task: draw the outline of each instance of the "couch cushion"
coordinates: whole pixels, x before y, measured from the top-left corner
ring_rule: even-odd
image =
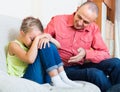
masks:
[[[21,78],[19,78],[7,75],[2,71],[0,71],[0,92],[42,92],[44,89],[44,92],[49,92],[49,87],[47,87],[47,89],[44,85],[40,85],[32,81]],[[47,85],[49,86],[49,84]]]
[[[20,23],[21,25],[21,20],[16,18],[11,17],[2,15],[0,15],[0,33],[1,31],[0,36],[0,70],[6,71],[6,55],[5,51],[6,49],[5,48],[9,41],[13,40],[15,38],[19,31]]]
[[[99,88],[93,84],[83,81],[78,81],[84,85],[78,88],[72,87],[74,88],[62,88],[50,86],[49,84],[40,85],[32,81],[26,79],[20,78],[15,77],[7,75],[7,74],[4,73],[6,72],[0,71],[0,92],[100,92]]]
[[[18,36],[20,26],[22,21],[19,19],[7,16],[1,15],[0,16],[0,33],[1,31],[0,36],[0,92],[100,92],[99,88],[93,84],[86,82],[82,82],[82,81],[80,82],[86,84],[82,87],[78,88],[61,88],[53,87],[47,84],[48,85],[40,85],[36,83],[26,79],[13,77],[8,75],[6,72],[6,51],[5,47],[7,46],[8,42],[16,38],[17,34]]]

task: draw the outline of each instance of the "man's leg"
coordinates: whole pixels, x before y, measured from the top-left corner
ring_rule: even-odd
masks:
[[[108,75],[110,80],[113,86],[114,85],[120,83],[120,59],[116,58],[112,58],[110,59],[104,60],[96,66],[98,68],[102,70],[103,72],[104,70],[104,74],[105,72],[107,76]]]
[[[65,70],[69,78],[73,80],[81,80],[90,82],[98,86],[101,90],[101,92],[106,92],[107,89],[111,87],[111,83],[110,82],[106,76],[101,70],[94,68],[85,68],[83,69],[79,66],[81,65],[77,66],[65,67]]]
[[[118,84],[113,86],[106,92],[120,92],[120,84]]]

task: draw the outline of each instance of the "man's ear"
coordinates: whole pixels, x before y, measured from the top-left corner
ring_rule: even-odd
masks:
[[[94,1],[92,0],[86,0],[89,1]]]
[[[97,19],[93,20],[95,21],[91,21],[97,23]]]
[[[95,18],[94,22],[98,21],[96,20]]]

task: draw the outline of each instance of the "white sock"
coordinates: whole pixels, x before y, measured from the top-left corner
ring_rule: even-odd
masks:
[[[68,78],[65,72],[66,71],[63,71],[59,73],[60,76],[63,81],[67,84],[73,87],[82,87],[83,85],[84,84],[80,84],[73,81]]]
[[[57,75],[53,77],[52,76],[51,80],[53,84],[53,86],[60,87],[71,87],[71,86],[67,84],[62,81],[59,75]]]

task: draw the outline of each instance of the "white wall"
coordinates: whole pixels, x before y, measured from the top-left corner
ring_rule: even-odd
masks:
[[[1,1],[0,4],[0,15],[3,15],[10,16],[22,19],[27,16],[31,16],[38,17],[40,18],[44,26],[46,26],[46,25],[52,16],[59,14],[71,13],[75,11],[80,4],[86,1],[87,0],[0,0]]]
[[[80,4],[88,0],[41,0],[42,3],[40,3],[41,8],[40,6],[41,9],[39,17],[40,17],[42,21],[44,26],[46,26],[46,25],[50,20],[51,17],[58,14],[64,14],[73,13],[77,8]]]
[[[19,18],[24,18],[26,16],[32,15],[32,1],[34,0],[0,0],[1,1],[0,4],[0,13],[1,15],[5,15],[14,17]]]

